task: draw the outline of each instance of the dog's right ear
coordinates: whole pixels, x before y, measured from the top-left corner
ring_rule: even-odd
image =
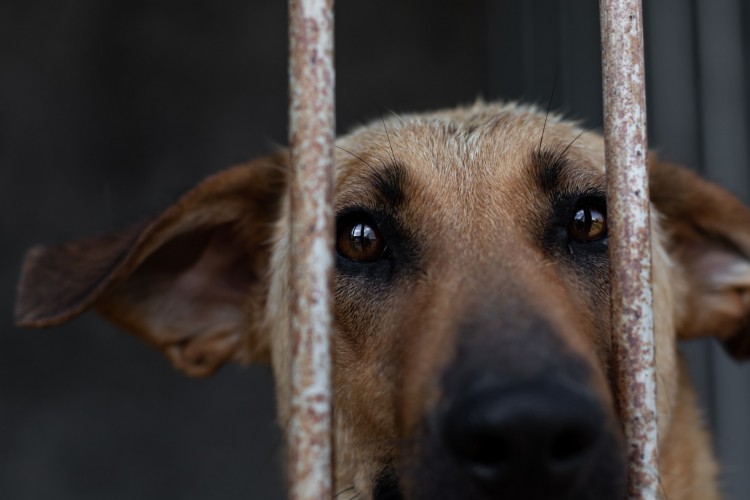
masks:
[[[280,153],[217,174],[205,180],[155,219],[119,233],[90,238],[58,246],[36,247],[28,251],[23,268],[16,307],[16,321],[19,326],[30,327],[54,326],[67,321],[93,307],[105,317],[160,349],[177,368],[192,376],[207,376],[227,360],[251,357],[267,360],[269,343],[258,326],[267,288],[268,264],[273,227],[279,215],[287,178],[285,155]]]
[[[670,255],[678,264],[686,284],[682,294],[684,302],[678,305],[678,336],[683,339],[711,336],[722,342],[728,353],[738,360],[750,359],[750,209],[728,192],[700,178],[690,171],[652,158],[650,162],[650,181],[651,201],[662,216],[662,222],[667,232],[667,244]]]

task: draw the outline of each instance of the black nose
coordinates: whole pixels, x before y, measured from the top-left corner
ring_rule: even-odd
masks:
[[[443,428],[448,448],[474,482],[489,494],[523,498],[566,498],[585,486],[604,441],[602,437],[606,431],[604,414],[596,398],[575,385],[544,379],[491,387],[460,398],[444,415]]]

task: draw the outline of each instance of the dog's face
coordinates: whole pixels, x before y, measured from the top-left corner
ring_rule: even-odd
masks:
[[[497,113],[491,108],[467,117],[444,115],[418,120],[397,120],[360,131],[342,141],[336,185],[337,240],[336,341],[337,387],[347,387],[338,405],[345,412],[340,432],[353,434],[354,450],[368,450],[369,456],[351,456],[350,461],[366,462],[376,490],[397,487],[412,498],[548,497],[582,491],[584,482],[596,498],[616,498],[622,485],[623,462],[608,383],[609,335],[607,291],[608,276],[604,171],[599,141],[576,137],[579,131],[567,124],[549,123],[543,141],[544,116],[513,108]]]
[[[626,459],[614,392],[609,316],[608,256],[603,145],[600,137],[526,107],[477,104],[473,107],[426,115],[396,117],[360,129],[338,141],[335,180],[336,248],[334,357],[335,361],[336,488],[364,499],[624,498]],[[163,350],[176,366],[193,375],[207,375],[226,360],[273,359],[282,426],[288,417],[290,371],[288,325],[288,216],[284,153],[227,171],[206,181],[152,223],[115,236],[96,238],[61,247],[31,250],[25,269],[18,311],[21,324],[42,326],[63,321],[91,306]],[[677,168],[653,162],[651,178],[659,420],[663,480],[670,497],[685,498],[678,476],[688,471],[712,495],[713,467],[689,391],[677,367],[676,339],[710,334],[719,337],[738,358],[750,354],[747,332],[750,237],[750,212],[726,193]],[[705,462],[702,475],[684,465],[686,452]],[[69,273],[77,268],[58,290],[41,284]]]

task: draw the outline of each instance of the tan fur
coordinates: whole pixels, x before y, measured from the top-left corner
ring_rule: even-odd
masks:
[[[604,183],[603,141],[597,133],[582,133],[577,125],[526,106],[478,103],[472,106],[423,115],[394,116],[356,130],[338,141],[335,180],[335,210],[380,204],[371,184],[372,173],[396,162],[406,171],[406,201],[398,214],[419,239],[421,268],[410,279],[387,289],[377,304],[350,279],[338,276],[336,302],[336,329],[333,336],[336,440],[335,491],[351,488],[362,500],[370,498],[374,481],[382,465],[393,462],[400,446],[415,439],[414,430],[441,398],[440,375],[453,356],[458,317],[489,295],[500,301],[524,297],[559,329],[564,346],[592,368],[589,384],[614,418],[616,413],[609,379],[611,349],[607,296],[594,289],[587,277],[558,264],[540,249],[533,220],[546,210],[530,165],[530,154],[541,146],[565,153],[575,172],[565,179],[572,186]],[[55,294],[39,291],[43,283],[58,279],[86,253],[95,255],[101,239],[77,246],[33,250],[25,266],[17,312],[20,324],[45,327],[61,322],[91,307],[160,348],[177,367],[193,375],[207,375],[226,360],[272,359],[281,426],[289,419],[290,371],[288,323],[288,200],[284,189],[286,156],[282,153],[217,175],[196,188],[154,222],[102,254],[103,265],[81,271],[81,280]],[[726,193],[654,158],[652,162],[652,230],[661,482],[664,499],[718,499],[715,462],[685,371],[681,369],[676,348],[677,338],[717,334],[739,358],[749,355],[748,343],[750,214]],[[169,242],[204,231],[191,260],[175,270],[176,277],[165,282],[158,272],[180,253],[182,247],[168,248]],[[719,215],[703,215],[707,198]]]

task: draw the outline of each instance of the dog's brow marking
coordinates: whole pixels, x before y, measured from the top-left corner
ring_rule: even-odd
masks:
[[[390,207],[396,207],[404,203],[405,198],[403,186],[405,181],[406,173],[405,167],[398,162],[393,164],[389,164],[378,170],[373,169],[373,174],[371,177],[373,185],[382,201],[386,205]]]
[[[532,161],[539,186],[543,189],[547,191],[551,190],[558,186],[563,175],[568,165],[568,161],[564,154],[567,150],[560,154],[553,149],[545,148],[532,153]]]

